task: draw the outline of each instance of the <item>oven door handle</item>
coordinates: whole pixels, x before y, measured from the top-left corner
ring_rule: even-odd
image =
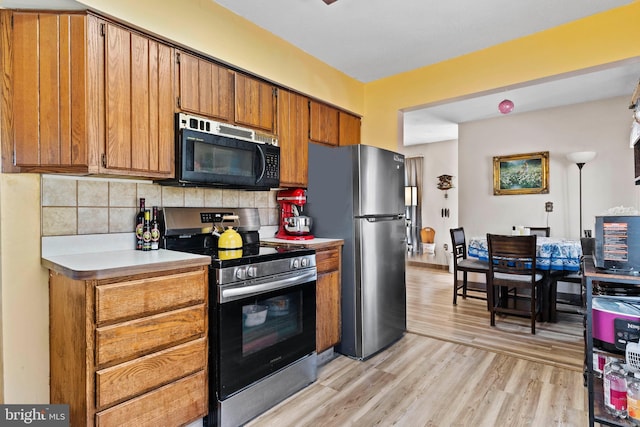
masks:
[[[262,168],[260,175],[256,180],[256,184],[261,182],[265,174],[266,170],[266,157],[264,152],[261,146],[260,145],[256,145],[256,147],[260,155],[261,159],[261,170]]]
[[[266,293],[272,291],[295,286],[313,281],[317,279],[317,273],[316,268],[305,272],[284,278],[276,279],[271,279],[267,282],[263,283],[237,287],[230,288],[220,287],[219,303],[224,303],[239,299]]]

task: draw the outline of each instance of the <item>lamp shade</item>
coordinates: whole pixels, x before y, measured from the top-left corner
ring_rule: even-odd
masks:
[[[596,152],[590,151],[585,151],[581,152],[577,152],[569,153],[566,156],[568,160],[572,162],[577,164],[582,163],[582,164],[587,163],[592,160],[596,157]]]

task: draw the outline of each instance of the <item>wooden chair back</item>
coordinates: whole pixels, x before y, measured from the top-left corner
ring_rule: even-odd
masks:
[[[488,299],[490,303],[491,325],[495,326],[496,313],[511,314],[530,318],[531,333],[535,335],[535,327],[536,317],[539,305],[537,301],[539,291],[543,281],[543,275],[536,272],[536,235],[520,236],[508,236],[487,234],[489,258],[489,274]],[[517,289],[526,289],[530,291],[524,295],[518,294]],[[528,307],[522,304],[518,305],[517,300],[524,300],[528,301]],[[510,298],[513,304],[509,304]]]
[[[451,238],[453,247],[452,249],[453,253],[453,260],[456,265],[459,261],[459,260],[467,258],[465,233],[463,226],[458,228],[450,229]]]
[[[536,256],[536,235],[522,236],[510,236],[487,234],[490,277],[492,275],[496,286],[505,280],[499,277],[495,277],[495,273],[500,273],[523,276],[530,276],[530,283],[535,282]]]

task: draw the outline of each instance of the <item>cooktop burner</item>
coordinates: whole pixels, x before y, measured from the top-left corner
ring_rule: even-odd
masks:
[[[316,252],[312,249],[300,248],[292,248],[265,246],[249,246],[242,249],[241,254],[238,258],[228,259],[221,259],[219,256],[219,251],[214,248],[204,248],[189,250],[189,252],[204,255],[208,255],[212,257],[212,261],[211,266],[215,268],[223,268],[282,259],[314,254]],[[238,256],[241,253],[238,250]]]

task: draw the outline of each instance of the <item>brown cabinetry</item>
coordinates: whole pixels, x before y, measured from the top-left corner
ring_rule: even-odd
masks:
[[[361,119],[358,117],[342,111],[339,111],[339,145],[342,146],[359,144],[361,139]]]
[[[310,100],[309,103],[309,139],[313,142],[336,146],[339,146],[339,110],[328,105],[316,101]]]
[[[334,246],[316,250],[316,256],[317,274],[318,274],[316,290],[316,351],[319,353],[332,347],[340,342],[341,336],[341,246]]]
[[[235,123],[241,125],[264,130],[270,133],[275,133],[275,99],[276,87],[270,84],[240,73],[235,73]]]
[[[206,415],[208,399],[207,392],[207,311],[207,267],[193,267],[156,273],[129,275],[110,279],[90,280],[79,280],[51,271],[50,276],[50,402],[70,404],[71,426],[119,426],[123,425],[150,426],[162,425],[173,426],[183,425]]]
[[[309,126],[308,99],[301,95],[285,90],[279,90],[277,103],[278,129],[278,137],[281,150],[280,171],[280,186],[285,187],[306,187],[308,183],[308,132]]]
[[[4,10],[2,14],[2,58],[4,103],[2,110],[2,165],[5,172],[52,172],[106,174],[158,178],[173,176],[173,48],[146,36],[129,30],[87,13],[23,12]]]
[[[179,109],[185,111],[230,123],[275,133],[276,122],[275,117],[276,105],[275,86],[244,74],[234,72],[205,58],[200,58],[182,51],[178,55],[179,71],[178,69]]]
[[[115,172],[121,171],[125,174],[138,174],[145,176],[172,177],[174,169],[174,109],[172,105],[173,97],[173,48],[122,27],[103,21],[99,25],[104,38],[105,100],[105,145],[102,168]]]
[[[234,100],[233,93],[233,73],[228,69],[212,62],[183,52],[177,53],[179,68],[179,106],[181,110],[228,122],[233,122],[234,116],[233,104]]]

